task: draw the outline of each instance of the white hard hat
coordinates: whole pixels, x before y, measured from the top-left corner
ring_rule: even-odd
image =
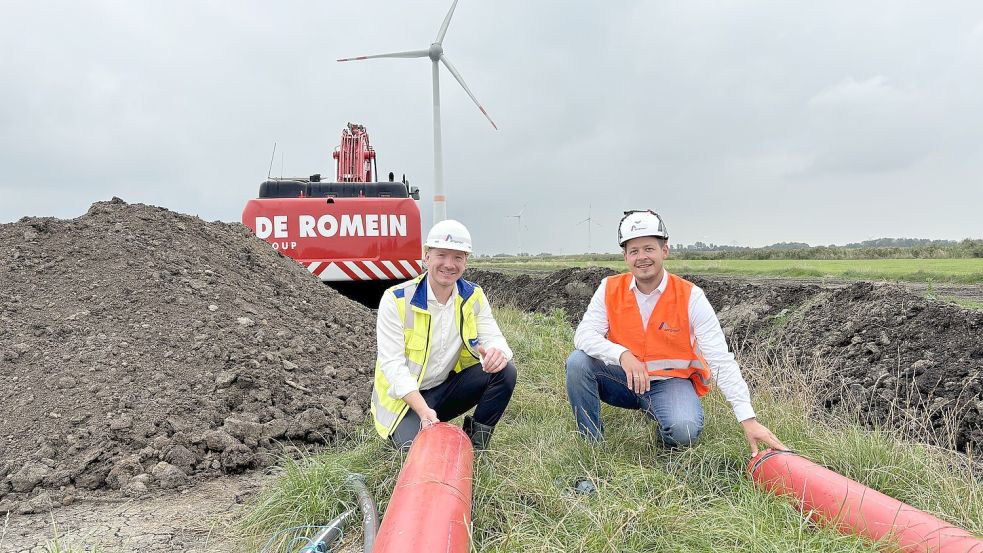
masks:
[[[470,253],[472,249],[471,235],[465,226],[456,220],[448,219],[436,223],[429,232],[426,241],[424,245],[428,248],[442,248],[456,250]]]
[[[645,236],[651,236],[664,239],[668,238],[667,230],[664,223],[658,214],[650,210],[627,211],[624,217],[619,224],[618,235],[619,246],[623,247],[626,242],[634,238]]]

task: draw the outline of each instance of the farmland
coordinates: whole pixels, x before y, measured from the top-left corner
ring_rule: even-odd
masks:
[[[926,283],[931,282],[942,283],[983,284],[983,258],[927,259],[771,260],[728,259],[724,260],[706,260],[674,259],[670,257],[666,264],[670,271],[680,274],[715,274],[782,277],[793,278],[823,278],[861,280],[883,280]],[[472,267],[505,272],[546,273],[568,267],[600,266],[618,270],[624,270],[624,262],[615,256],[607,256],[603,259],[593,259],[587,256],[565,256],[561,257],[500,257],[475,259]]]

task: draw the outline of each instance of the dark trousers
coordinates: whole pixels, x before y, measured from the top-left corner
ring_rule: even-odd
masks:
[[[439,385],[420,392],[430,408],[434,409],[440,421],[449,421],[465,413],[475,406],[474,421],[489,426],[496,426],[509,402],[516,384],[517,373],[514,365],[510,360],[504,369],[496,373],[485,373],[480,364],[476,364],[457,373],[451,372],[447,379]],[[421,429],[421,418],[410,408],[390,438],[395,446],[407,449]]]

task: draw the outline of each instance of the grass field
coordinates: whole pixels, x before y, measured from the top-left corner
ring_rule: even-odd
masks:
[[[696,273],[789,277],[832,278],[975,284],[983,283],[983,258],[945,259],[882,259],[860,260],[675,260],[670,257],[666,263],[668,269],[679,274]],[[595,260],[577,256],[552,258],[477,258],[469,262],[469,266],[480,269],[510,271],[549,272],[572,266],[602,266],[618,271],[626,270],[622,260]]]
[[[883,546],[813,525],[788,502],[759,491],[745,475],[749,449],[728,405],[716,390],[704,399],[707,426],[697,447],[670,453],[656,445],[657,426],[638,413],[604,407],[607,441],[600,447],[587,446],[576,436],[564,389],[563,363],[572,345],[572,328],[558,312],[547,317],[501,308],[496,317],[515,351],[520,383],[489,450],[476,462],[473,504],[473,552],[621,552],[682,551],[782,552],[793,551],[879,551]],[[973,462],[960,454],[912,443],[890,432],[862,430],[854,413],[825,413],[820,396],[799,370],[744,355],[745,375],[754,390],[754,403],[760,419],[789,446],[832,469],[979,534],[983,534],[983,486]],[[341,484],[348,471],[362,473],[383,510],[398,473],[402,457],[383,443],[365,423],[329,452],[285,464],[277,484],[255,503],[241,521],[244,549],[259,552],[270,537],[282,531],[267,551],[299,551],[304,543],[293,538],[313,533],[310,529],[282,530],[308,524],[321,524],[355,504]],[[583,496],[570,490],[577,477],[589,477],[598,487],[597,494]],[[346,551],[353,551],[360,538],[354,522],[348,530]]]

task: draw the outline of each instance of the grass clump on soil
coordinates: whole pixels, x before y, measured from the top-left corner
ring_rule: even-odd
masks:
[[[937,299],[937,300],[949,303],[968,309],[979,310],[983,310],[983,302],[969,299],[966,299],[954,296],[944,295],[931,297],[933,299]]]
[[[547,316],[499,308],[497,318],[516,353],[520,377],[513,400],[497,430],[491,449],[476,462],[473,505],[473,550],[485,552],[635,551],[877,551],[878,544],[814,526],[787,501],[759,491],[745,473],[749,449],[726,401],[715,391],[704,400],[707,425],[697,447],[671,452],[657,446],[657,427],[640,413],[604,407],[607,442],[595,448],[578,439],[566,399],[563,365],[571,349],[573,330],[559,311]],[[831,416],[822,409],[822,398],[792,368],[745,357],[745,374],[752,386],[759,416],[785,443],[821,464],[978,534],[983,534],[983,487],[971,460],[952,452],[915,445],[887,431],[866,431],[848,421],[847,415]],[[354,498],[341,484],[348,471],[364,473],[382,512],[397,477],[401,458],[364,425],[330,451],[282,466],[283,475],[242,520],[243,532],[255,550],[277,531],[305,524],[321,524],[354,505]],[[580,495],[572,490],[574,480],[586,476],[598,487],[595,495]],[[271,551],[297,551],[304,545],[284,533]],[[351,522],[347,543],[360,543],[356,522]]]

